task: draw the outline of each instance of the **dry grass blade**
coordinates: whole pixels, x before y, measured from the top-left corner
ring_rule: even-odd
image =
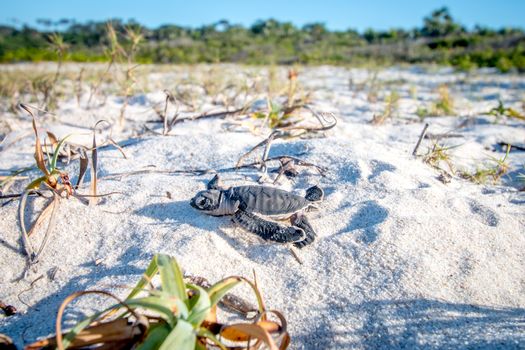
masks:
[[[54,227],[57,210],[59,203],[59,195],[53,192],[53,199],[41,212],[28,232],[26,229],[25,222],[25,210],[27,198],[31,191],[25,191],[21,196],[19,208],[19,221],[23,239],[24,245],[30,264],[38,263],[38,258],[42,253],[46,246],[50,234]],[[48,217],[49,219],[48,226],[42,242],[37,252],[35,253],[29,239],[40,227],[43,223]]]
[[[119,150],[119,151],[122,155],[124,159],[128,159],[128,158],[123,149],[119,144],[110,137],[109,137],[107,142]]]
[[[19,206],[19,223],[22,235],[23,242],[25,251],[28,258],[30,262],[33,261],[35,254],[31,244],[29,238],[25,225],[25,209],[27,201],[28,196],[33,191],[29,190],[23,193],[20,199]]]
[[[75,189],[79,189],[78,188],[82,183],[83,179],[88,167],[89,163],[89,162],[86,151],[83,148],[80,152],[80,157],[79,174],[75,187]]]
[[[98,155],[96,139],[96,132],[98,125],[104,122],[109,123],[105,120],[99,120],[93,128],[93,132],[92,151],[91,150],[92,160],[90,170],[91,177],[90,192],[91,197],[90,202],[91,205],[96,205],[98,201],[97,197],[97,167]]]
[[[280,327],[276,323],[268,321],[262,321],[255,324],[234,324],[223,327],[220,334],[223,338],[234,341],[249,341],[252,337],[263,342],[272,350],[279,350],[272,337],[269,332],[272,331],[278,331]]]
[[[32,118],[32,126],[34,131],[35,137],[35,151],[34,155],[38,168],[47,176],[51,175],[45,165],[44,155],[42,149],[40,141],[36,124],[36,119],[30,107],[21,103],[20,106],[22,108],[30,114]]]
[[[240,157],[236,165],[236,169],[242,166],[244,160],[256,150],[261,147],[265,145],[265,151],[266,157],[269,152],[269,146],[268,146],[274,139],[279,138],[281,137],[282,133],[279,131],[273,131],[269,136],[269,137],[259,143],[247,152]]]
[[[53,148],[55,148],[59,141],[55,134],[49,131],[46,132],[49,139]]]
[[[162,116],[163,122],[163,135],[166,135],[168,132],[168,118],[167,114],[168,104],[171,98],[172,99],[173,99],[173,95],[167,90],[163,90],[166,95],[164,111]]]
[[[87,347],[99,343],[102,338],[104,341],[114,347],[120,342],[127,343],[131,341],[142,334],[140,328],[135,324],[124,318],[90,326],[77,335],[69,348]],[[35,350],[47,347],[57,347],[56,338],[48,338],[34,343],[27,347],[26,350]]]
[[[96,196],[97,192],[97,160],[98,160],[96,140],[96,132],[94,127],[93,135],[92,148],[93,146],[92,152],[91,173],[91,177],[90,194],[94,196]],[[94,198],[89,202],[92,204],[96,204],[97,200]]]
[[[56,215],[59,205],[60,201],[60,197],[57,193],[53,192],[54,194],[53,201],[46,208],[47,211],[50,206],[52,208],[49,215],[50,215],[48,226],[45,233],[44,238],[39,249],[35,258],[37,261],[39,256],[41,256],[47,244],[49,236],[53,229],[55,225],[56,219]],[[28,234],[29,237],[32,234],[33,228]]]

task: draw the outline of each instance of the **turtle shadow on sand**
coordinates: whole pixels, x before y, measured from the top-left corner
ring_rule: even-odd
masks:
[[[155,220],[155,224],[175,226],[183,224],[191,226],[198,229],[210,232],[218,236],[236,251],[248,259],[260,263],[267,263],[268,256],[281,254],[285,255],[289,255],[288,249],[283,245],[275,243],[267,243],[253,234],[245,231],[232,222],[231,216],[210,216],[199,212],[190,206],[189,201],[174,201],[155,203],[149,204],[135,211],[134,214],[151,218]]]
[[[135,211],[134,213],[141,216],[150,217],[160,224],[174,226],[182,224],[186,224],[198,229],[211,232],[218,235],[233,248],[239,251],[245,248],[243,244],[230,235],[223,231],[223,227],[228,226],[233,228],[235,227],[229,216],[219,217],[211,216],[200,213],[190,206],[190,200],[185,200],[181,201],[173,201],[149,204]]]
[[[165,202],[159,202],[148,204],[134,211],[134,214],[151,218],[158,222],[166,224],[187,224],[205,230],[214,230],[220,223],[220,218],[213,217],[201,214],[191,207],[189,200],[175,201],[170,200]]]

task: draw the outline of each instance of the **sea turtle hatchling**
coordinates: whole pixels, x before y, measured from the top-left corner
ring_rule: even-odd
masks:
[[[293,242],[295,247],[302,248],[315,240],[316,234],[304,214],[307,209],[322,201],[324,194],[320,187],[314,186],[308,189],[304,197],[287,191],[271,187],[250,185],[233,187],[226,189],[221,188],[217,174],[207,185],[207,190],[201,191],[191,199],[191,206],[209,215],[217,216],[232,215],[233,221],[248,231],[256,234],[265,240],[283,243]],[[290,219],[291,226],[286,226],[262,217],[278,220]]]

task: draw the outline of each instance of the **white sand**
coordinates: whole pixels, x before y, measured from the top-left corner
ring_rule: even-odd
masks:
[[[367,102],[367,91],[349,90],[349,78],[358,84],[370,76],[371,72],[330,67],[302,68],[299,77],[302,84],[314,92],[314,108],[337,114],[340,123],[322,138],[276,142],[271,155],[295,155],[329,169],[326,179],[307,169],[293,182],[284,179],[278,186],[301,193],[315,183],[325,189],[326,199],[319,211],[308,214],[319,236],[316,242],[298,253],[305,264],[299,265],[285,246],[268,244],[234,226],[228,218],[207,217],[190,207],[189,200],[212,176],[147,174],[117,178],[104,176],[154,166],[161,169],[206,168],[215,169],[233,166],[238,157],[267,136],[268,130],[256,136],[247,131],[228,131],[224,127],[230,120],[206,120],[176,125],[170,137],[148,135],[124,149],[130,159],[123,159],[115,148],[107,148],[99,152],[99,193],[119,191],[127,194],[108,197],[97,207],[88,207],[75,200],[62,200],[56,226],[36,271],[16,282],[25,265],[17,221],[17,201],[0,208],[1,245],[0,300],[18,307],[19,315],[0,319],[0,333],[8,334],[21,346],[53,332],[56,312],[62,300],[71,292],[87,289],[107,289],[124,298],[127,291],[117,286],[133,286],[155,252],[173,254],[188,273],[204,276],[212,282],[230,275],[252,276],[254,270],[268,306],[283,311],[288,319],[294,349],[361,348],[525,348],[525,192],[518,192],[518,174],[524,172],[525,152],[510,153],[510,170],[499,185],[478,185],[455,177],[448,185],[437,180],[438,172],[411,154],[423,124],[413,122],[417,106],[435,99],[437,85],[447,82],[455,99],[458,117],[428,118],[431,134],[451,131],[469,116],[474,118],[470,126],[454,131],[464,136],[443,141],[448,145],[462,145],[454,149],[452,160],[458,168],[472,169],[490,156],[502,158],[505,151],[492,149],[498,141],[525,142],[525,122],[504,119],[497,124],[481,113],[497,105],[498,98],[519,111],[525,94],[525,77],[479,71],[469,75],[452,73],[447,70],[392,69],[379,71],[379,80],[383,82],[377,103]],[[149,75],[150,94],[137,96],[128,110],[126,130],[112,132],[115,140],[124,140],[141,128],[145,120],[157,119],[147,101],[163,101],[162,88],[174,88],[175,78],[186,75],[187,67],[161,67]],[[56,118],[43,119],[40,126],[61,136],[73,132],[90,132],[68,124],[90,128],[97,119],[117,120],[122,100],[111,95],[105,107],[87,111],[78,107],[74,99],[61,103]],[[1,171],[32,165],[32,135],[0,152]],[[400,108],[394,120],[378,127],[367,122],[384,108],[384,96],[394,89],[401,95]],[[69,310],[72,318],[110,304],[110,300],[86,297]],[[254,170],[222,174],[225,185],[253,183],[259,176]],[[4,143],[31,129],[29,117],[4,114],[15,130]],[[231,74],[244,69],[256,74],[265,69],[215,66]],[[64,167],[76,178],[78,161]],[[209,67],[191,68],[191,74],[205,74]],[[419,152],[425,153],[431,142],[424,139]],[[247,297],[249,292],[241,287],[236,294]],[[38,199],[30,207],[42,207],[43,200]],[[201,107],[203,111],[211,108],[208,102]],[[80,192],[88,193],[87,183]]]

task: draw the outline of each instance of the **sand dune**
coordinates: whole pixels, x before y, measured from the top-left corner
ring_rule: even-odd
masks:
[[[163,101],[161,86],[174,77],[185,75],[184,66],[149,74],[150,92],[133,97],[127,111],[128,121],[123,129],[113,128],[113,139],[127,142],[125,160],[114,146],[99,150],[99,193],[122,192],[102,199],[100,205],[88,207],[75,200],[62,200],[55,229],[36,269],[17,282],[25,264],[17,220],[18,201],[9,202],[0,209],[1,245],[0,300],[16,306],[21,314],[0,320],[1,330],[21,345],[53,332],[57,307],[68,294],[83,289],[108,289],[121,297],[138,279],[154,252],[173,254],[188,273],[205,276],[210,281],[237,274],[251,277],[254,270],[268,306],[286,313],[292,337],[292,349],[388,348],[519,348],[525,346],[525,196],[518,175],[524,173],[525,151],[509,153],[509,171],[498,184],[476,184],[455,175],[448,184],[438,180],[439,172],[411,154],[423,126],[415,114],[418,107],[436,99],[436,88],[447,83],[455,102],[455,115],[427,119],[430,133],[454,132],[460,136],[443,140],[444,145],[460,145],[450,150],[455,168],[473,171],[491,156],[500,159],[506,154],[497,142],[525,143],[525,122],[505,118],[494,124],[494,118],[482,114],[502,101],[519,110],[525,93],[525,77],[479,71],[469,74],[406,68],[378,70],[380,84],[378,102],[369,102],[369,89],[355,87],[372,76],[370,70],[324,67],[300,69],[299,82],[313,93],[312,107],[319,111],[335,113],[339,125],[325,133],[325,137],[276,141],[269,155],[292,155],[327,168],[326,178],[307,168],[294,180],[283,178],[276,186],[302,194],[308,187],[317,184],[325,190],[325,199],[318,211],[307,213],[319,236],[314,244],[298,251],[303,264],[297,262],[286,246],[267,243],[235,226],[228,217],[206,217],[189,206],[189,200],[213,175],[170,174],[114,175],[138,169],[220,169],[234,166],[241,155],[270,134],[268,129],[254,135],[245,125],[229,128],[230,119],[212,119],[176,124],[171,136],[136,135],[146,120],[156,118],[148,104]],[[41,128],[62,136],[75,131],[78,142],[90,142],[89,128],[100,118],[116,121],[123,100],[111,94],[105,106],[89,110],[78,107],[75,100],[61,101],[56,117],[42,119]],[[30,135],[0,152],[1,173],[32,164],[33,141]],[[382,125],[370,125],[371,118],[385,109],[384,97],[396,89],[400,98],[396,115]],[[227,186],[255,183],[261,174],[248,169],[220,174]],[[14,128],[2,145],[31,130],[30,118],[8,114]],[[88,296],[77,303],[71,316],[99,309],[111,301]],[[231,66],[217,66],[227,72],[257,69]],[[433,143],[425,138],[418,152],[423,155]],[[78,161],[64,166],[72,175],[78,172]],[[31,199],[30,208],[40,209],[46,200]],[[89,177],[80,192],[88,193]],[[240,296],[249,296],[248,291],[240,289]],[[197,68],[204,75],[209,66]]]

